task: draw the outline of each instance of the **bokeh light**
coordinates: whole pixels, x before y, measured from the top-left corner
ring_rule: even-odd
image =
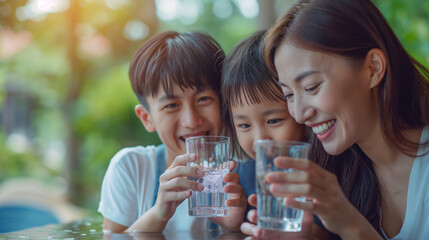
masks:
[[[127,22],[124,27],[123,34],[126,38],[132,41],[136,41],[141,40],[145,38],[149,35],[150,31],[149,27],[143,22],[139,20],[132,20],[128,22]]]
[[[233,12],[233,6],[229,0],[216,0],[213,5],[213,9],[212,9],[215,16],[222,19],[225,19],[231,16]]]

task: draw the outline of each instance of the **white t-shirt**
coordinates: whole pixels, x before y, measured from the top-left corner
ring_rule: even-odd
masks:
[[[404,222],[400,231],[395,237],[391,238],[393,240],[425,240],[429,239],[429,154],[424,155],[415,159],[412,167],[408,187],[406,212]],[[424,143],[429,141],[429,128],[427,125],[423,130],[421,136],[420,143]],[[428,152],[429,148],[421,146],[418,151],[418,155]],[[389,240],[384,232],[383,232],[384,237]]]
[[[101,197],[98,210],[103,216],[119,224],[126,226],[130,226],[141,216],[152,207],[154,196],[157,161],[165,161],[165,159],[157,159],[156,146],[150,146],[146,147],[139,146],[122,149],[112,158],[103,180],[101,192]],[[208,229],[208,218],[190,217],[188,213],[188,201],[187,199],[178,206],[175,213],[168,223],[164,231],[189,231],[192,229]]]

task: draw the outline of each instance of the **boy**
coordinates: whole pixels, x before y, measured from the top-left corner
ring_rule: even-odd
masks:
[[[204,173],[195,168],[187,167],[185,163],[196,160],[194,155],[183,155],[186,151],[185,140],[189,137],[207,135],[220,135],[223,126],[220,116],[220,75],[224,57],[224,53],[215,40],[208,35],[196,32],[179,33],[175,32],[164,32],[146,41],[140,48],[131,61],[129,75],[132,87],[141,105],[135,106],[135,112],[148,132],[157,132],[163,144],[159,146],[135,147],[122,149],[112,159],[103,181],[99,211],[104,217],[104,229],[116,232],[132,231],[161,232],[166,228],[174,230],[204,229],[207,224],[207,219],[189,217],[187,210],[187,199],[191,194],[191,190],[199,191],[203,190],[202,184],[187,179],[186,177],[201,177]],[[245,213],[246,203],[241,186],[237,184],[240,176],[236,173],[231,173],[224,176],[224,181],[231,183],[223,189],[230,194],[230,199],[225,202],[230,208],[230,216],[212,219],[211,220],[230,230],[238,230]]]

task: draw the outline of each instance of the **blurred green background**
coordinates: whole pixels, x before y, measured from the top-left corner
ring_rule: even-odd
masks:
[[[134,107],[138,102],[132,91],[128,78],[128,65],[132,55],[147,38],[161,31],[174,30],[181,32],[188,30],[198,30],[207,32],[216,38],[227,53],[241,39],[260,29],[265,29],[272,25],[277,17],[284,12],[293,1],[284,0],[48,0],[0,0],[0,184],[23,177],[37,180],[62,192],[72,204],[93,212],[97,209],[102,179],[112,156],[121,148],[128,146],[156,144],[161,143],[156,135],[147,133],[134,115]],[[408,51],[425,66],[429,66],[429,0],[376,0],[377,4]]]

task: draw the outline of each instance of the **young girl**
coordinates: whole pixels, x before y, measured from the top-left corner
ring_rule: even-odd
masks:
[[[326,170],[311,162],[305,165],[292,159],[278,158],[276,165],[283,168],[294,168],[302,170],[300,179],[297,174],[277,173],[267,176],[267,180],[272,182],[271,189],[273,194],[281,196],[305,195],[314,201],[302,203],[291,201],[290,206],[311,211],[319,217],[327,229],[338,234],[344,239],[426,239],[429,235],[429,151],[429,71],[409,56],[375,5],[368,0],[300,0],[269,30],[266,39],[266,63],[276,72],[288,103],[289,112],[297,121],[310,127],[328,153],[338,155],[349,149],[354,151],[354,158],[340,161],[324,161],[316,159]]]
[[[254,141],[258,139],[288,140],[307,141],[305,133],[309,134],[309,130],[305,125],[299,124],[292,118],[287,109],[287,104],[284,100],[284,96],[276,80],[265,65],[261,55],[262,51],[262,42],[265,31],[261,31],[244,40],[235,46],[226,58],[224,64],[222,78],[221,94],[223,101],[226,106],[223,113],[224,119],[227,119],[226,130],[231,137],[235,155],[240,159],[251,158],[239,164],[237,168],[240,176],[253,176],[252,181],[247,180],[238,182],[243,188],[247,197],[255,192],[255,158]],[[313,224],[312,214],[308,212],[305,217],[306,224],[305,228],[312,229],[316,232],[323,232],[319,226]],[[264,237],[278,237],[279,232],[268,231],[264,231]],[[251,201],[254,201],[256,196],[252,194]],[[295,233],[288,233],[288,236],[298,235]]]

